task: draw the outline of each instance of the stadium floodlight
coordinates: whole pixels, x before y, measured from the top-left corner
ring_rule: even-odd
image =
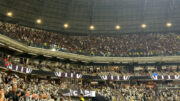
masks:
[[[148,26],[146,24],[142,24],[141,26],[142,28],[146,28]]]
[[[9,17],[12,17],[13,15],[13,13],[12,12],[8,12],[5,14]]]
[[[116,25],[116,29],[119,30],[120,28],[120,26],[118,25]]]
[[[70,26],[67,24],[68,23],[64,24],[64,28],[68,28]]]
[[[36,22],[37,24],[41,24],[42,22],[42,20],[41,19],[37,19]]]
[[[172,25],[173,24],[169,22],[167,23],[166,24],[167,27],[171,27]]]
[[[94,30],[94,26],[92,24],[90,27],[90,30]]]

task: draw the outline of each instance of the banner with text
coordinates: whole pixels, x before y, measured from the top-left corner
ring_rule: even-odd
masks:
[[[78,94],[83,94],[84,97],[96,97],[96,92],[95,91],[83,90],[77,91],[79,90],[69,90],[69,92],[65,93],[62,94],[65,96],[76,96],[76,97],[80,95]]]

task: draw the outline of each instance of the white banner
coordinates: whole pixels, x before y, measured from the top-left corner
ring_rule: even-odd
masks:
[[[62,94],[65,96],[79,96],[79,94],[83,94],[84,97],[96,97],[96,92],[94,91],[84,90],[80,90],[80,92],[77,90],[71,90],[67,93]]]

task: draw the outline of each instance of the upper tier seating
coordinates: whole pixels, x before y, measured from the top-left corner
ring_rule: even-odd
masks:
[[[180,35],[175,33],[162,34],[158,33],[140,34],[125,34],[109,36],[93,34],[88,36],[72,36],[59,33],[50,32],[43,30],[36,29],[22,26],[17,24],[12,24],[8,23],[0,22],[0,32],[5,35],[22,42],[25,43],[30,46],[45,48],[50,49],[54,49],[58,51],[62,51],[74,53],[79,54],[95,56],[112,56],[116,57],[129,56],[135,57],[133,56],[157,56],[161,55],[165,56],[170,55],[180,55]]]

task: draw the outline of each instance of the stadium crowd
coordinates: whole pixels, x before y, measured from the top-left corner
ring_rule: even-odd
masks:
[[[31,28],[25,27],[17,24],[13,24],[2,22],[0,22],[0,29],[1,33],[17,40],[25,43],[30,46],[40,47],[49,49],[55,48],[60,51],[72,52],[73,53],[89,55],[112,56],[143,56],[166,55],[177,55],[180,51],[180,35],[174,33],[164,34],[158,34],[160,33],[152,34],[131,34],[112,36],[95,35],[83,36],[74,36],[64,35],[52,32]],[[66,82],[50,80],[43,80],[31,78],[25,78],[19,77],[15,74],[2,72],[0,74],[0,101],[63,101],[67,100],[71,101],[71,96],[66,97],[62,94],[68,89],[74,89],[79,90],[79,89],[96,91],[96,93],[107,98],[103,101],[112,101],[114,97],[121,99],[121,101],[178,101],[180,98],[180,93],[179,89],[172,89],[165,87],[160,89],[157,84],[153,84],[153,87],[147,87],[144,83],[137,85],[137,84],[126,86],[121,83],[109,83],[94,85],[83,81],[81,85],[75,80],[66,80]],[[171,67],[173,66],[163,66],[159,71],[154,67],[137,67],[132,70],[124,69],[128,67],[114,66],[86,66],[60,62],[52,62],[44,60],[42,61],[16,57],[0,53],[0,63],[3,61],[7,61],[10,63],[16,64],[24,67],[46,71],[72,72],[91,75],[117,75],[126,76],[153,75],[153,73],[157,73],[160,75],[180,75],[180,70],[179,66]]]
[[[3,100],[0,100],[1,101],[65,101],[65,99],[69,101],[71,101],[71,97],[70,96],[68,97],[63,96],[62,91],[62,90],[67,88],[69,85],[70,87],[69,83],[63,83],[65,82],[57,83],[53,80],[49,81],[47,80],[33,79],[31,78],[27,80],[28,79],[18,77],[17,75],[13,73],[14,74],[9,74],[2,72],[1,71],[0,77],[1,75],[0,81],[1,79],[1,86],[0,84],[1,90],[0,95],[1,93],[1,98],[3,98]]]
[[[144,87],[146,86],[142,84],[139,86],[132,86],[128,88],[124,88],[120,89],[119,90],[123,96],[124,96],[127,101],[178,101],[179,97],[180,97],[180,93],[178,89],[173,89],[175,90],[171,89],[165,88],[161,89],[155,88]]]
[[[81,86],[69,83],[63,83],[59,84],[54,81],[42,80],[34,79],[30,79],[30,81],[26,80],[23,78],[19,78],[16,74],[12,74],[12,75],[2,72],[1,73],[1,84],[0,97],[4,99],[5,100],[0,100],[1,101],[65,101],[65,99],[69,101],[71,101],[71,97],[66,97],[61,93],[66,92],[67,89],[76,88],[76,89],[81,88],[87,89],[88,85],[92,90],[96,90],[97,94],[98,94],[105,97],[105,101],[119,101],[117,100],[113,100],[113,96],[116,99],[120,98],[121,100],[122,101],[177,101],[180,97],[180,93],[179,89],[173,89],[165,88],[161,89],[157,87],[147,87],[143,84],[137,85],[132,85],[127,87],[123,85],[115,83],[108,84],[104,85],[98,85],[93,87],[93,85],[83,84],[85,85]],[[66,89],[64,90],[59,90],[61,89]]]
[[[134,69],[133,67],[125,66],[110,66],[104,65],[106,66],[92,65],[82,65],[74,63],[68,63],[60,61],[41,60],[28,58],[19,57],[5,54],[0,52],[0,65],[6,64],[4,62],[8,63],[9,64],[15,64],[19,66],[28,68],[34,70],[40,70],[50,72],[62,72],[79,74],[95,76],[102,76],[106,75],[117,76],[152,76],[154,72],[160,75],[180,75],[180,66],[178,65],[162,65],[158,70],[157,68],[154,64],[154,66],[134,66]]]
[[[121,101],[177,101],[180,97],[180,92],[177,86],[173,86],[173,83],[168,86],[164,87],[160,89],[158,86],[161,86],[161,83],[157,84],[152,84],[153,87],[147,87],[145,84],[141,83],[138,86],[137,84],[129,85],[129,83],[118,83],[111,81],[109,84],[109,82],[101,84],[92,84],[83,80],[81,84],[79,84],[78,80],[74,79],[69,80],[71,79],[66,78],[65,80],[56,81],[52,79],[45,79],[47,80],[41,79],[43,80],[36,78],[23,78],[18,76],[14,73],[9,73],[1,72],[0,75],[0,85],[1,89],[0,93],[2,98],[6,99],[6,101],[59,101],[72,100],[72,97],[66,97],[62,94],[70,89],[77,90],[81,89],[83,90],[87,90],[96,91],[96,93],[105,98],[104,101],[119,101],[116,99],[121,99]],[[153,75],[148,73],[153,72],[151,73],[155,72],[159,74],[162,73],[162,76],[163,75],[175,72],[175,73],[179,73],[178,66],[164,66],[163,65],[162,70],[159,71],[154,68],[153,70],[151,66],[148,70],[143,70],[139,68],[141,67],[136,68],[134,73],[127,70],[121,70],[120,68],[114,67],[115,68],[114,72],[119,73],[116,75],[126,75],[130,76],[135,75],[133,76],[142,75]],[[87,67],[81,68],[81,70],[74,69],[79,67],[73,67],[75,65],[68,64],[67,66],[67,63],[64,70],[70,71],[73,68],[73,71],[81,73],[83,72],[87,73],[91,71],[92,72],[88,75],[95,73],[99,75],[112,75],[112,70],[105,69],[105,67],[93,67],[93,69],[97,69],[98,70],[91,70],[92,66],[86,71]],[[25,62],[26,59],[19,59],[19,62],[15,57],[8,55],[0,53],[0,61],[9,61],[9,62],[24,66],[24,67],[27,66],[27,61]],[[29,64],[28,65],[34,69],[40,69],[45,65],[33,64],[33,62]],[[178,89],[171,89],[168,87],[173,87]],[[103,73],[105,72],[107,74],[101,74]],[[39,67],[35,66],[39,65]],[[53,68],[57,68],[59,67],[55,67]],[[99,70],[101,70],[102,68],[102,72]],[[52,69],[49,70],[53,71]],[[51,67],[51,65],[48,66]],[[46,70],[48,69],[43,69]],[[115,99],[117,100],[112,100]]]
[[[25,43],[30,46],[32,46],[46,48],[50,49],[55,48],[56,50],[70,52],[80,54],[95,56],[144,56],[165,55],[178,55],[180,52],[180,35],[178,34],[173,33],[163,34],[158,33],[142,34],[132,34],[114,35],[110,36],[93,34],[92,35],[84,36],[74,36],[66,35],[48,31],[42,30],[26,27],[16,24],[12,24],[4,22],[0,22],[0,29],[1,33],[10,37],[18,40]]]

